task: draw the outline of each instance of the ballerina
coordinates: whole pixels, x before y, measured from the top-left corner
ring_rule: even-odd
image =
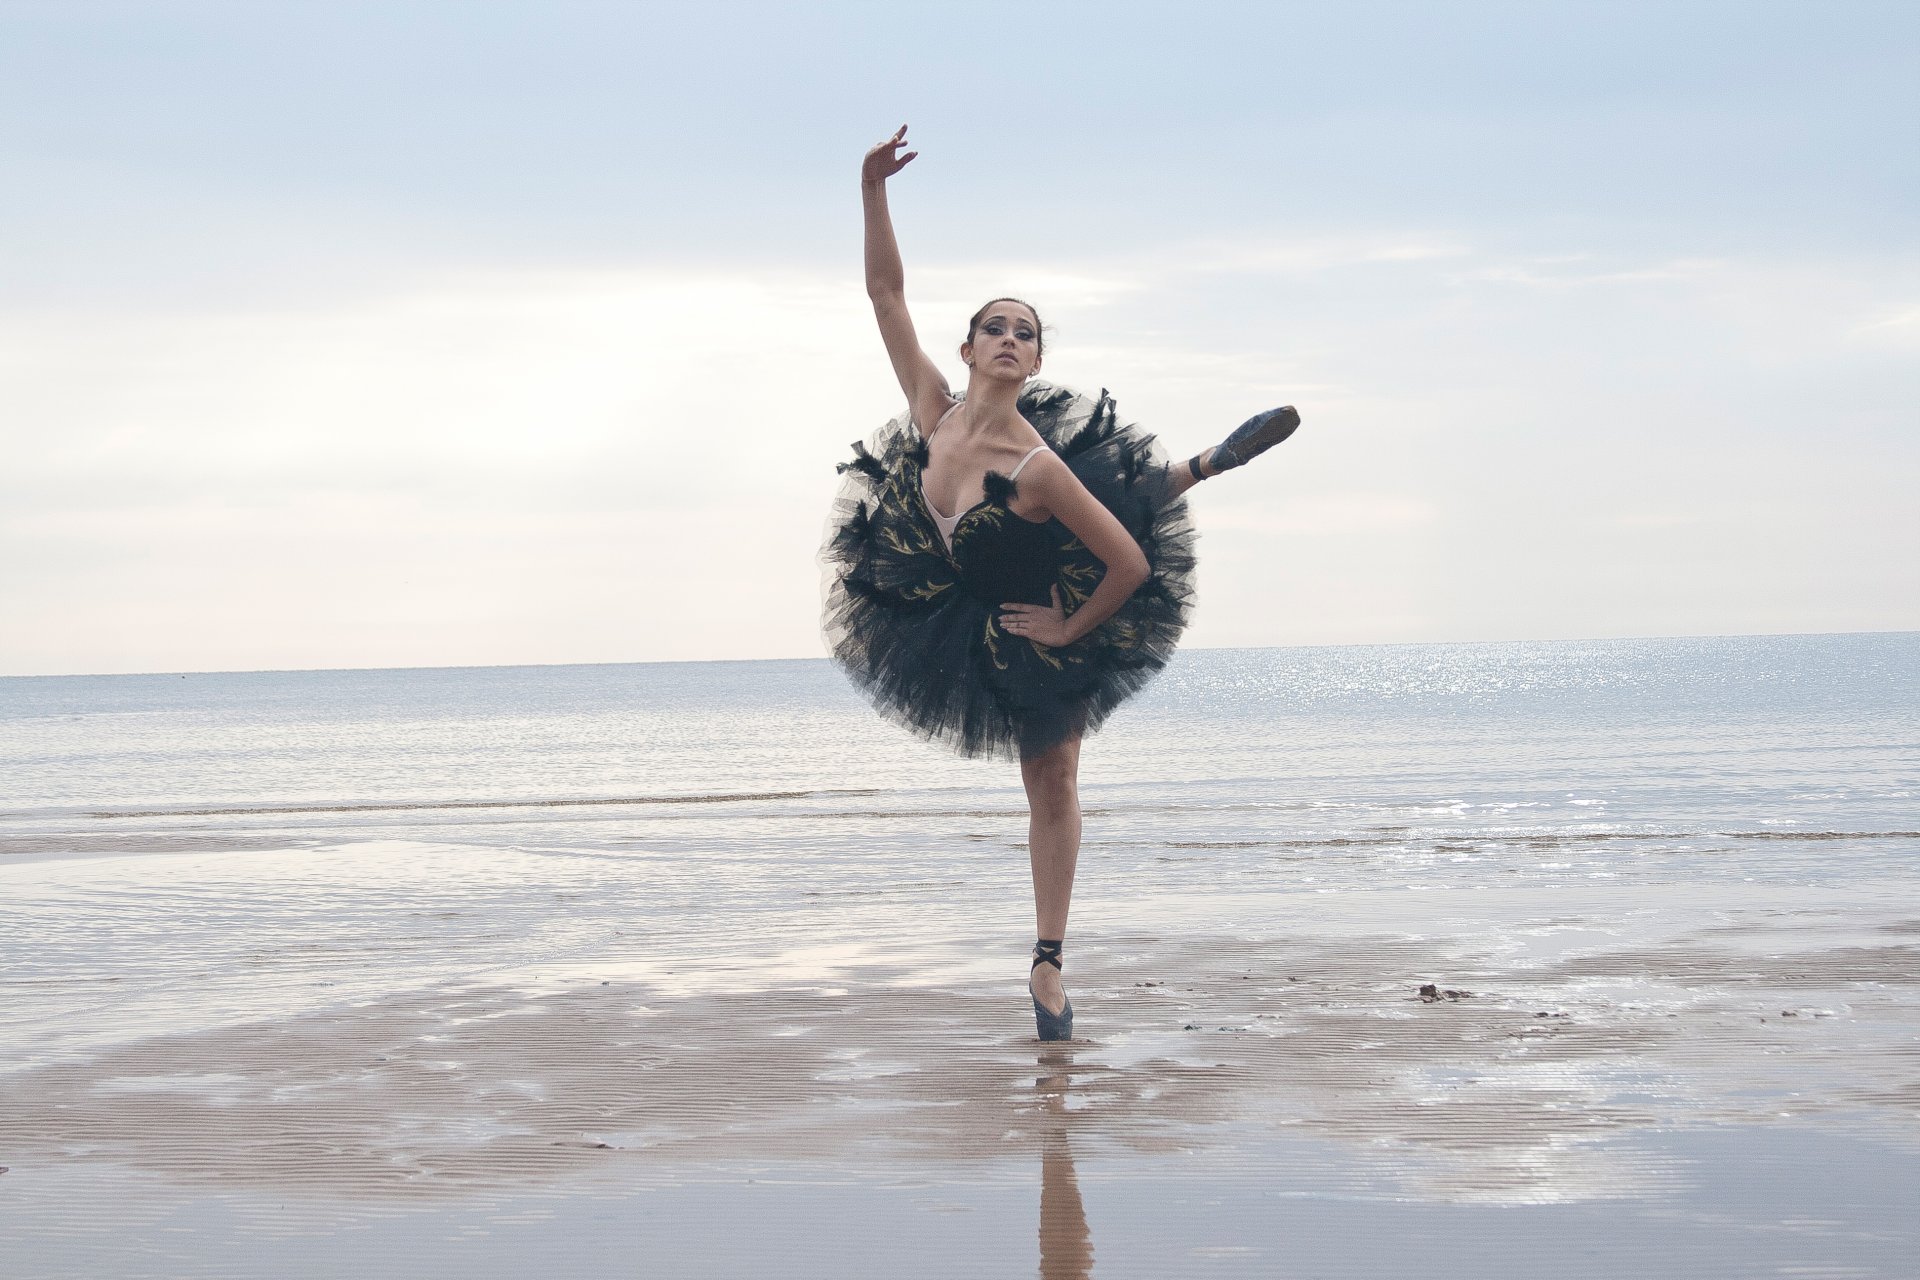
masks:
[[[920,345],[904,296],[904,270],[887,206],[886,182],[914,159],[903,127],[867,152],[862,167],[866,279],[878,326],[909,408],[848,463],[823,557],[829,573],[825,626],[834,657],[884,714],[965,754],[1017,756],[1030,810],[1028,838],[1037,924],[1028,983],[1040,1040],[1071,1039],[1073,1013],[1062,982],[1063,947],[1082,831],[1077,781],[1081,740],[1168,662],[1185,625],[1192,599],[1193,535],[1184,495],[1193,485],[1246,462],[1291,435],[1300,418],[1290,406],[1255,415],[1220,444],[1180,464],[1167,464],[1150,435],[1121,421],[1110,396],[1091,398],[1039,382],[1045,334],[1036,309],[1013,297],[994,298],[971,317],[959,354],[968,371],[965,392],[957,396]]]

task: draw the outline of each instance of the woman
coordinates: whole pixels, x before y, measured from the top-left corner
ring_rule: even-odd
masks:
[[[964,395],[957,397],[919,344],[904,298],[904,272],[888,212],[885,182],[913,159],[904,127],[866,153],[862,173],[867,291],[909,410],[841,469],[847,476],[824,555],[830,574],[826,626],[835,657],[884,713],[967,754],[1017,754],[1030,806],[1029,844],[1038,931],[1028,981],[1041,1040],[1070,1039],[1073,1014],[1062,985],[1062,950],[1081,835],[1077,774],[1081,738],[1167,662],[1184,626],[1191,597],[1192,535],[1182,494],[1196,482],[1242,463],[1291,434],[1300,419],[1290,407],[1257,415],[1216,448],[1172,468],[1158,458],[1152,437],[1122,424],[1104,392],[1097,401],[1033,382],[1043,360],[1044,332],[1033,306],[1012,298],[995,298],[974,315],[958,354],[969,370]]]

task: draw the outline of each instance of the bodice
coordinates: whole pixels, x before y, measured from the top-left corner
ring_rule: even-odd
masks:
[[[1039,523],[1020,518],[1001,502],[986,500],[963,515],[954,533],[952,552],[963,587],[978,601],[993,608],[1005,603],[1050,604],[1052,587],[1059,581],[1061,548],[1072,536],[1056,518]]]

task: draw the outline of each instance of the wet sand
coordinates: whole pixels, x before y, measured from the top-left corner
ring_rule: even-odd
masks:
[[[1920,1166],[1920,914],[1868,885],[1853,900],[1804,903],[1785,885],[1683,911],[1627,886],[1572,902],[1545,893],[1234,895],[1230,929],[1206,930],[1209,900],[1099,903],[1106,931],[1074,945],[1068,970],[1083,1039],[1061,1047],[1035,1043],[1009,940],[993,931],[911,929],[779,957],[686,948],[663,969],[657,947],[629,941],[455,979],[429,972],[418,936],[363,945],[360,967],[381,979],[329,998],[282,985],[294,957],[267,949],[253,961],[264,994],[287,991],[285,1014],[262,1014],[259,1000],[182,1015],[180,999],[138,989],[139,972],[161,962],[102,939],[92,973],[4,979],[13,1019],[0,1093],[0,1220],[9,1276],[518,1275],[539,1268],[646,1275],[1557,1276],[1909,1276],[1920,1236],[1911,1214]],[[12,865],[8,889],[45,896],[65,884],[73,912],[157,873],[154,857]],[[221,924],[184,912],[165,935],[175,965]],[[251,862],[262,889],[298,854]],[[314,901],[316,930],[338,902]]]

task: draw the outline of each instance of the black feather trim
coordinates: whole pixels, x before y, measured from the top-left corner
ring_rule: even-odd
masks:
[[[877,483],[885,482],[886,474],[884,467],[869,451],[864,443],[856,441],[853,445],[855,456],[851,462],[837,464],[836,473],[843,474],[850,470],[857,470]]]

